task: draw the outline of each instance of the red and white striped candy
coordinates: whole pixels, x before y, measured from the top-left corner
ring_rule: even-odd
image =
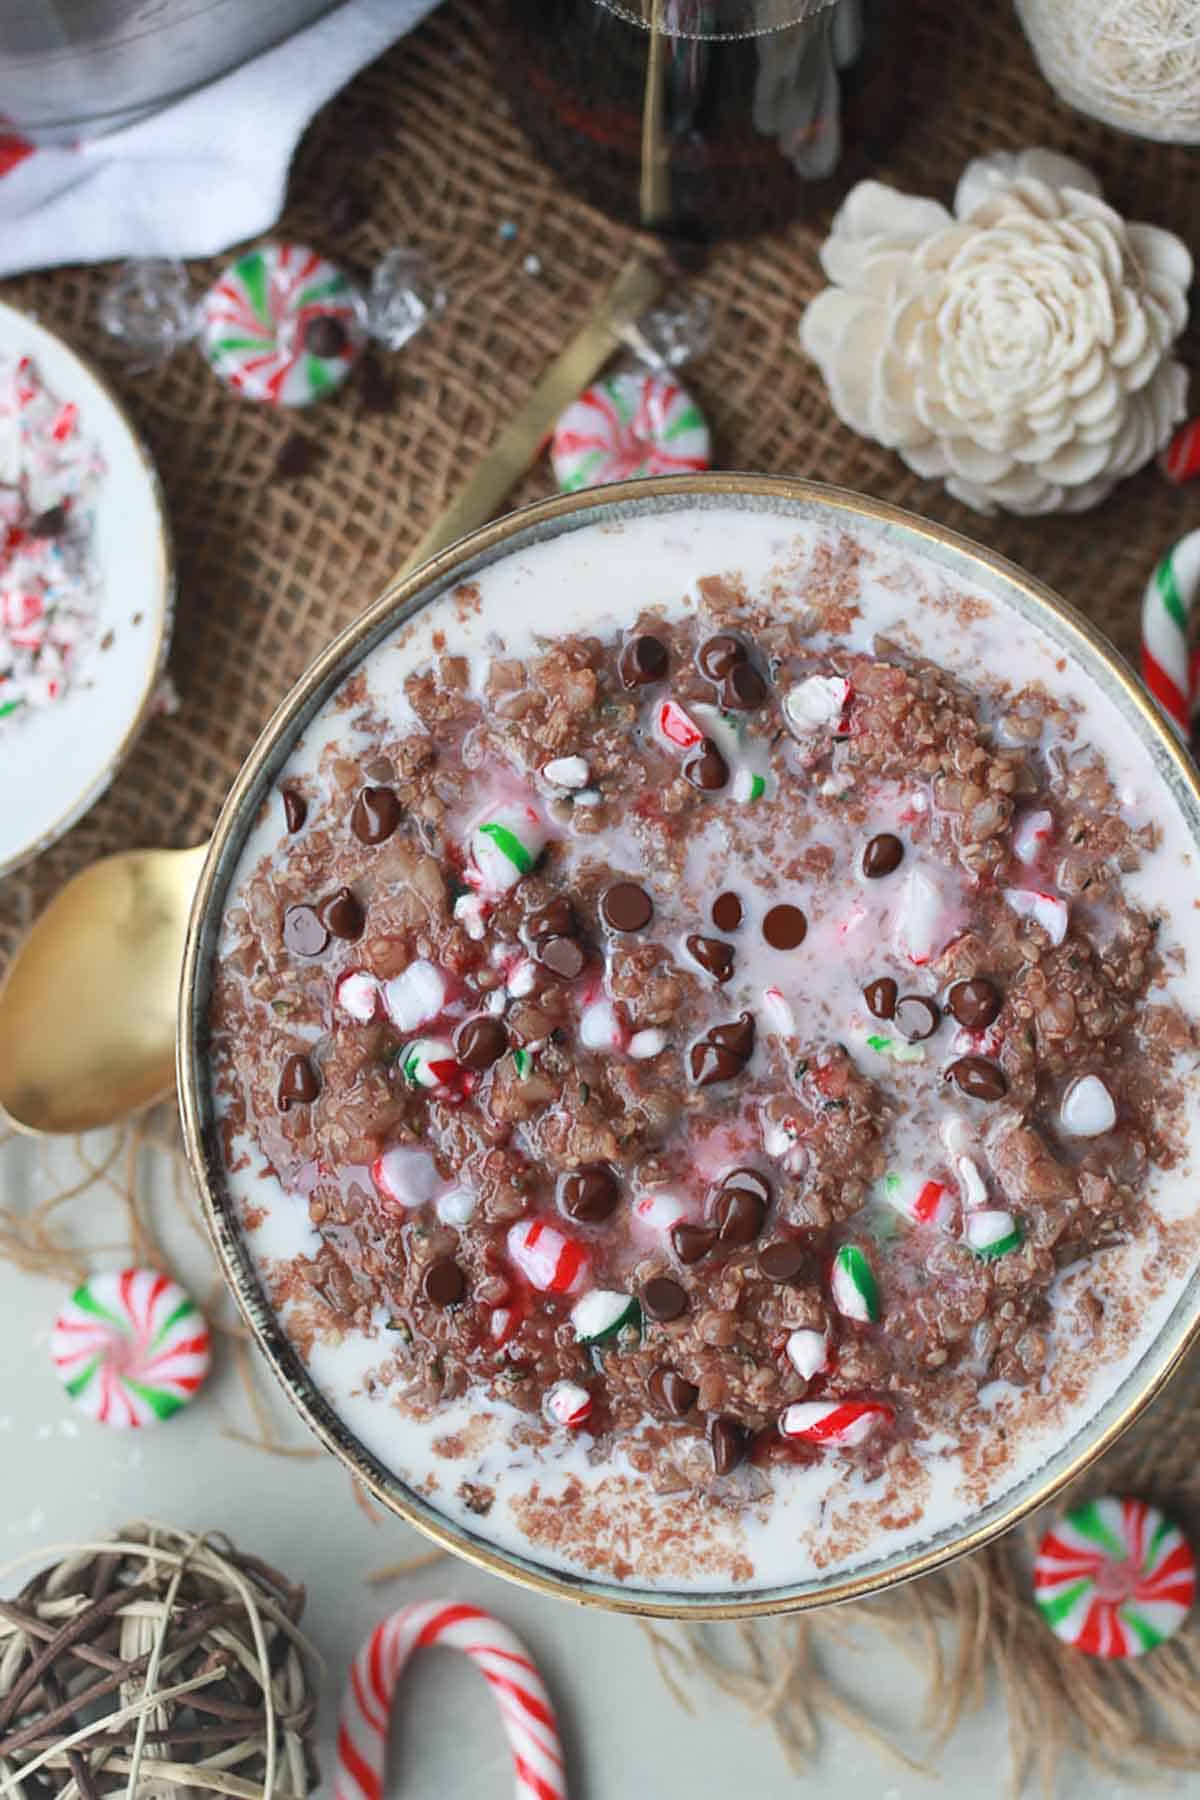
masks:
[[[506,1240],[508,1254],[512,1262],[531,1285],[539,1291],[562,1294],[579,1291],[588,1268],[587,1254],[582,1246],[543,1220],[522,1220],[511,1227]]]
[[[779,1423],[780,1434],[787,1438],[814,1443],[851,1446],[861,1443],[879,1426],[893,1422],[893,1410],[884,1403],[870,1401],[829,1400],[794,1403],[784,1411]]]
[[[398,1682],[412,1653],[435,1644],[461,1651],[473,1661],[492,1689],[512,1754],[515,1779],[515,1800],[567,1800],[565,1768],[555,1711],[537,1669],[514,1634],[491,1615],[472,1605],[445,1600],[419,1603],[400,1609],[381,1623],[353,1662],[339,1718],[333,1800],[382,1800],[390,1711]]]
[[[1145,1654],[1180,1628],[1195,1598],[1195,1557],[1183,1534],[1157,1509],[1133,1498],[1105,1497],[1079,1505],[1057,1522],[1041,1540],[1034,1570],[1035,1602],[1056,1636],[1087,1654],[1112,1660]]]
[[[372,1022],[378,1014],[380,997],[379,983],[374,975],[365,970],[353,969],[344,973],[338,980],[335,991],[336,1002],[340,1010],[358,1023]]]
[[[705,734],[686,712],[675,701],[668,699],[659,704],[655,716],[655,722],[660,736],[675,748],[686,750],[694,747],[703,741]]]
[[[150,1426],[167,1419],[187,1404],[209,1373],[211,1351],[208,1327],[192,1300],[178,1284],[156,1270],[131,1268],[94,1275],[75,1291],[58,1316],[51,1339],[51,1355],[57,1372],[71,1398],[97,1422],[124,1429]]]

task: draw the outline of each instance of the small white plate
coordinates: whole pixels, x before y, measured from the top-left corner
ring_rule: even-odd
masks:
[[[32,356],[43,380],[58,398],[78,404],[81,431],[99,447],[106,470],[95,491],[95,550],[100,577],[96,634],[65,697],[11,724],[0,723],[0,876],[7,874],[59,838],[104,793],[144,724],[169,645],[174,586],[170,539],[157,475],[125,412],[101,376],[66,343],[27,315],[0,301],[0,353]],[[99,648],[111,632],[109,649]]]

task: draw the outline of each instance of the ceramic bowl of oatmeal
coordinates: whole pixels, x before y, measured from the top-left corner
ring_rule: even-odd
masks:
[[[1200,802],[1195,776],[1126,668],[1083,618],[1007,562],[898,510],[814,483],[717,474],[628,484],[536,506],[468,538],[385,595],[317,661],[267,727],[226,803],[196,901],[183,987],[179,1077],[190,1156],[227,1276],[271,1365],[309,1425],[381,1501],[448,1547],[504,1575],[581,1600],[670,1616],[729,1616],[844,1600],[925,1570],[1000,1533],[1099,1455],[1168,1376],[1198,1328],[1196,855]]]
[[[63,340],[21,311],[0,302],[0,739],[0,754],[8,774],[0,816],[0,877],[58,839],[104,792],[148,717],[169,644],[174,587],[170,544],[157,475],[126,414],[102,377]]]

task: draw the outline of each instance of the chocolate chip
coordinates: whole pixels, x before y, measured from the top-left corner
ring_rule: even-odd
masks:
[[[288,787],[280,790],[285,817],[286,828],[289,833],[295,833],[301,830],[307,819],[308,806],[305,797],[295,788]]]
[[[755,1036],[755,1021],[752,1013],[744,1012],[734,1021],[712,1027],[707,1035],[711,1041],[728,1050],[743,1061],[748,1060],[754,1050]]]
[[[346,941],[356,941],[362,934],[365,923],[365,912],[360,902],[348,887],[342,887],[321,904],[321,918],[331,934]]]
[[[628,641],[623,648],[618,659],[618,672],[624,688],[633,689],[659,681],[666,675],[668,666],[668,652],[661,640],[651,635],[640,635]]]
[[[298,905],[288,908],[284,915],[283,940],[286,948],[294,954],[306,957],[315,957],[320,955],[328,945],[330,933],[315,909],[307,905]]]
[[[671,1369],[660,1367],[652,1372],[648,1382],[648,1388],[652,1401],[671,1417],[682,1418],[692,1410],[698,1398],[699,1388]]]
[[[883,977],[870,982],[863,990],[863,995],[869,1010],[875,1017],[888,1020],[894,1016],[898,997],[898,984],[893,978]]]
[[[538,946],[539,961],[552,973],[564,979],[574,979],[583,971],[587,960],[586,953],[575,938],[563,936],[556,936],[541,940]]]
[[[679,1283],[665,1275],[652,1278],[644,1284],[639,1295],[643,1311],[650,1319],[659,1322],[669,1322],[681,1316],[687,1308],[687,1292]]]
[[[52,539],[61,536],[66,529],[68,514],[66,506],[60,503],[37,514],[27,527],[28,535],[38,539]]]
[[[920,1042],[932,1036],[940,1023],[940,1010],[935,1002],[923,996],[908,995],[899,999],[894,1012],[894,1021],[901,1035],[909,1042]]]
[[[708,1434],[713,1457],[714,1469],[717,1475],[728,1475],[743,1459],[745,1452],[745,1435],[741,1426],[736,1420],[726,1415],[721,1415],[711,1421]]]
[[[351,814],[351,829],[360,842],[367,845],[376,845],[388,839],[396,830],[404,813],[398,797],[391,788],[384,786],[371,786],[363,789],[358,796]]]
[[[684,765],[683,774],[690,784],[702,791],[709,792],[718,791],[727,785],[730,775],[728,764],[712,739],[704,737],[692,756]]]
[[[729,1172],[722,1180],[720,1185],[722,1190],[738,1190],[747,1192],[760,1200],[765,1208],[770,1203],[773,1190],[768,1178],[755,1169],[748,1167],[739,1167]]]
[[[760,1195],[747,1188],[726,1186],[718,1197],[715,1212],[719,1228],[720,1241],[725,1245],[743,1246],[752,1242],[761,1232],[766,1216],[766,1204]]]
[[[431,1264],[425,1273],[423,1287],[426,1297],[434,1304],[440,1307],[450,1307],[461,1301],[466,1291],[466,1279],[461,1267],[451,1258],[443,1258]]]
[[[491,1066],[504,1054],[508,1047],[507,1033],[498,1019],[486,1014],[467,1019],[457,1030],[454,1041],[455,1054],[459,1062],[466,1068],[480,1072]]]
[[[767,697],[768,690],[766,681],[754,665],[745,661],[731,669],[721,686],[720,702],[723,708],[730,711],[751,711],[761,706]]]
[[[1007,1079],[998,1065],[980,1056],[965,1056],[952,1063],[946,1072],[962,1091],[971,1097],[990,1102],[1001,1099],[1007,1091]]]
[[[338,318],[325,314],[319,314],[309,319],[304,329],[304,347],[311,354],[324,360],[342,356],[348,347],[349,337],[345,324]]]
[[[752,1054],[754,1043],[754,1021],[751,1014],[744,1012],[737,1021],[711,1028],[704,1038],[692,1045],[689,1055],[692,1082],[701,1087],[725,1081],[739,1074]]]
[[[687,950],[697,963],[719,983],[727,981],[732,976],[734,965],[734,949],[722,940],[690,934],[685,940]]]
[[[903,859],[904,849],[902,841],[894,834],[882,833],[871,838],[865,848],[862,859],[862,872],[867,879],[876,879],[894,872]]]
[[[558,1183],[558,1201],[561,1208],[572,1219],[585,1223],[599,1223],[609,1218],[617,1207],[620,1196],[619,1184],[611,1170],[605,1164],[594,1164],[563,1174]]]
[[[789,951],[798,947],[803,941],[807,932],[807,921],[803,912],[795,906],[785,903],[771,907],[763,918],[762,929],[764,938],[770,947],[778,951]]]
[[[535,943],[544,938],[559,936],[573,936],[576,930],[576,922],[573,908],[566,896],[555,897],[545,905],[531,914],[526,922],[526,929],[531,940]]]
[[[287,1111],[293,1103],[310,1104],[317,1098],[320,1091],[320,1081],[307,1056],[303,1054],[294,1054],[285,1061],[278,1091],[278,1105],[281,1111]]]
[[[309,474],[320,460],[321,452],[315,441],[301,432],[293,431],[284,441],[277,452],[273,466],[273,475],[280,480],[300,479]]]
[[[653,916],[653,902],[644,889],[633,881],[621,881],[608,888],[601,901],[601,913],[606,924],[615,931],[634,932],[646,928]]]
[[[719,633],[707,639],[700,647],[696,657],[697,665],[706,678],[715,684],[720,684],[738,664],[745,664],[748,654],[746,648],[736,637],[728,633]]]
[[[950,1011],[958,1022],[968,1029],[981,1030],[989,1026],[999,1014],[1003,1003],[1001,993],[993,982],[982,976],[957,982],[950,990],[947,998]]]
[[[782,1284],[796,1283],[812,1271],[812,1257],[808,1247],[795,1238],[776,1241],[761,1248],[758,1254],[758,1266],[761,1273],[769,1280]]]
[[[672,1227],[670,1235],[673,1250],[680,1261],[689,1266],[703,1259],[717,1242],[717,1231],[711,1228],[682,1223]]]
[[[711,909],[712,923],[720,930],[732,933],[738,929],[742,922],[743,916],[742,903],[736,894],[727,891],[718,896]]]

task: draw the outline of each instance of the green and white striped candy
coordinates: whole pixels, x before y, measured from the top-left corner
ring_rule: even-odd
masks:
[[[249,251],[229,267],[210,288],[201,305],[201,344],[214,372],[239,394],[273,405],[307,405],[343,382],[365,340],[365,305],[358,290],[344,272],[304,245],[282,242]]]
[[[594,1288],[582,1296],[572,1309],[571,1321],[579,1340],[587,1345],[613,1339],[625,1325],[636,1326],[640,1323],[641,1309],[637,1299],[625,1293]]]
[[[705,470],[711,465],[711,437],[704,416],[690,395],[669,375],[624,371],[603,378],[584,391],[560,416],[551,441],[551,460],[558,487],[567,492],[638,476]]]
[[[1191,620],[1200,586],[1200,531],[1192,531],[1175,544],[1156,567],[1144,591],[1141,626],[1142,635],[1141,658],[1143,680],[1181,738],[1187,739],[1196,700],[1192,675]]]
[[[1007,1211],[991,1208],[981,1208],[966,1213],[963,1229],[963,1240],[974,1253],[983,1260],[994,1260],[1020,1248],[1023,1241],[1023,1233],[1019,1224]]]
[[[878,1285],[866,1255],[857,1245],[845,1244],[838,1251],[834,1260],[831,1281],[831,1292],[834,1305],[843,1316],[860,1323],[877,1322],[880,1316],[880,1299]]]
[[[207,1324],[189,1296],[178,1284],[154,1269],[131,1268],[97,1274],[75,1291],[58,1316],[51,1339],[51,1354],[57,1372],[71,1398],[97,1422],[123,1429],[146,1427],[164,1421],[185,1406],[209,1373],[211,1348]]]
[[[1035,1600],[1044,1619],[1058,1638],[1087,1654],[1107,1659],[1141,1656],[1178,1631],[1193,1604],[1195,1593],[1195,1558],[1181,1531],[1157,1509],[1136,1498],[1109,1496],[1087,1502],[1069,1512],[1042,1537],[1034,1569]]]
[[[499,895],[511,888],[534,868],[546,845],[547,833],[542,818],[532,806],[518,803],[497,806],[493,813],[474,828],[470,842],[471,859],[482,891],[490,895]]]

